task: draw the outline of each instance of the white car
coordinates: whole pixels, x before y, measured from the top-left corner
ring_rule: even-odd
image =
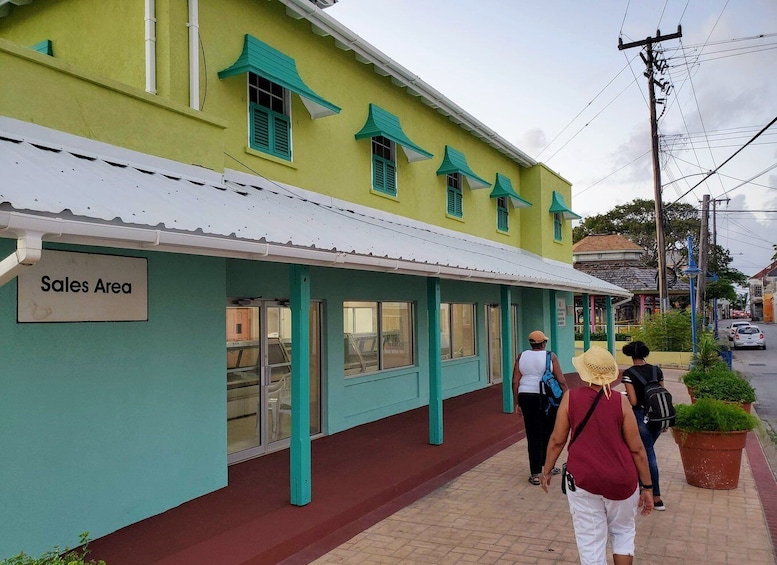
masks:
[[[729,333],[728,340],[733,341],[738,328],[740,327],[749,326],[751,322],[743,321],[739,321],[735,321],[730,324],[729,329]]]
[[[733,346],[735,350],[743,347],[754,347],[764,349],[766,349],[764,333],[757,326],[749,325],[747,326],[741,326],[737,329],[733,339]]]

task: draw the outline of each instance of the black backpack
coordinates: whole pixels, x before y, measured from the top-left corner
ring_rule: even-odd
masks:
[[[637,370],[630,369],[629,374],[638,380],[644,387],[644,405],[645,421],[648,425],[662,429],[666,429],[674,425],[676,418],[676,412],[672,402],[672,398],[671,393],[658,383],[657,368],[653,365],[653,376],[651,381],[647,382]]]

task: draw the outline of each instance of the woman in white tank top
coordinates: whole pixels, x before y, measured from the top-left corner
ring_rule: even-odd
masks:
[[[540,393],[540,382],[545,371],[547,354],[551,355],[552,370],[565,393],[568,387],[556,355],[546,351],[547,338],[543,332],[537,330],[529,334],[530,349],[521,353],[515,361],[513,376],[514,397],[516,401],[516,411],[520,408],[524,421],[526,434],[530,468],[529,482],[534,485],[540,485],[540,475],[545,459],[548,442],[554,426],[557,408],[546,409],[543,397]],[[559,469],[555,468],[550,473],[557,474]]]

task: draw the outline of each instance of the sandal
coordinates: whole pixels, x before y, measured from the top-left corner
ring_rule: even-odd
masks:
[[[534,474],[529,476],[528,482],[533,485],[538,486],[541,484],[540,478],[539,474]]]

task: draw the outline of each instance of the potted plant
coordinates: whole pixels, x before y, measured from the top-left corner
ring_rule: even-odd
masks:
[[[711,377],[704,380],[697,385],[694,390],[695,397],[698,399],[705,398],[710,398],[732,403],[739,404],[749,414],[751,410],[751,405],[756,399],[755,390],[749,383],[734,372],[727,373],[720,371]]]
[[[747,432],[755,427],[757,420],[737,405],[710,398],[699,398],[696,403],[689,405],[680,404],[676,406],[677,418],[671,433],[679,447],[686,480],[690,485],[709,489],[737,489],[740,470],[742,450],[745,446]]]
[[[728,368],[723,362],[719,362],[707,368],[699,365],[693,367],[684,375],[680,379],[686,386],[692,402],[694,402],[696,397],[696,390],[705,382],[718,376],[731,373]]]

